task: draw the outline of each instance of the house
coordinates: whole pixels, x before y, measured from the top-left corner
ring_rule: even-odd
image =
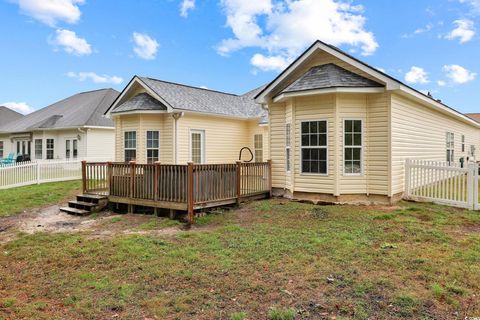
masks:
[[[466,113],[465,115],[476,121],[479,121],[480,123],[480,113]]]
[[[0,126],[0,146],[3,146],[3,156],[12,153],[29,155],[32,160],[51,159],[68,159],[113,160],[114,150],[114,140],[115,136],[113,122],[102,115],[117,97],[119,93],[111,88],[79,93],[32,113]]]
[[[206,163],[232,163],[239,160],[241,149],[245,148],[241,154],[242,160],[252,160],[258,162],[266,161],[269,157],[269,137],[267,113],[253,98],[263,87],[258,88],[242,95],[238,95],[200,88],[144,77],[134,76],[106,113],[115,123],[115,141],[116,149],[115,160],[121,162],[134,160],[138,163],[152,163],[157,161],[170,164],[184,164],[190,161],[201,164]]]
[[[373,202],[393,202],[401,198],[404,191],[405,162],[407,158],[446,162],[452,165],[459,164],[461,160],[475,160],[480,143],[480,123],[367,64],[333,46],[317,41],[255,96],[255,101],[268,109],[269,115],[270,156],[272,160],[273,187],[277,195],[298,198],[334,202],[364,201]]]

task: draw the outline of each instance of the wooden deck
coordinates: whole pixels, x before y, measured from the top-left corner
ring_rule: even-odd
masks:
[[[104,162],[84,162],[82,164],[82,177],[83,193],[106,195],[110,202],[126,204],[130,207],[135,205],[142,206],[187,211],[189,222],[193,223],[194,215],[194,210],[237,203],[249,198],[259,198],[271,196],[272,185],[271,174],[271,162],[255,163],[248,163],[238,162],[234,164],[201,164],[173,165],[157,163],[153,164],[120,163]]]

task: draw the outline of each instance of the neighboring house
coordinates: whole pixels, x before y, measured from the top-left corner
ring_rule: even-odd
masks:
[[[480,113],[466,113],[465,115],[478,122],[480,122]]]
[[[186,164],[189,160],[198,163],[231,163],[239,159],[240,150],[245,147],[249,147],[254,156],[254,161],[266,161],[269,157],[267,113],[260,105],[255,103],[253,98],[263,87],[251,91],[243,95],[236,95],[148,78],[135,75],[106,113],[114,120],[116,132],[116,161],[128,161],[135,160],[139,163],[151,163],[156,161],[172,164]],[[250,160],[250,153],[245,149],[242,155],[242,160]]]
[[[392,202],[400,198],[404,190],[405,162],[406,158],[446,162],[457,165],[461,158],[474,160],[480,144],[480,123],[428,96],[421,93],[386,74],[364,63],[335,47],[317,41],[256,96],[255,101],[267,107],[269,111],[270,135],[270,152],[273,168],[273,186],[277,193],[292,197],[337,202],[362,201]]]
[[[23,115],[4,106],[0,106],[0,127],[23,117]],[[6,155],[4,151],[5,149],[4,141],[0,139],[0,159],[4,158]]]
[[[100,160],[105,161],[114,159],[114,140],[115,136],[113,122],[104,116],[104,113],[117,97],[119,93],[112,89],[102,89],[88,92],[79,93],[6,124],[0,126],[0,146],[3,146],[4,157],[10,153],[21,154],[28,154],[32,159],[77,159]]]

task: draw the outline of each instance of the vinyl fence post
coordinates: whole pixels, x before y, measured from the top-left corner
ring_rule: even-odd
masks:
[[[40,183],[40,162],[37,161],[36,164],[37,165],[36,168],[37,184],[38,186]]]
[[[468,165],[467,178],[467,205],[469,209],[474,209],[474,196],[478,197],[478,182],[475,181],[478,176],[478,172],[474,172],[477,170],[477,165],[473,163],[469,163]],[[477,185],[475,188],[475,184]]]
[[[407,198],[410,196],[410,182],[411,165],[411,161],[410,159],[406,159],[405,166],[405,194]]]

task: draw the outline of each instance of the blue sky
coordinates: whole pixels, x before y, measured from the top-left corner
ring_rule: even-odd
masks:
[[[420,0],[412,1],[342,0],[141,0],[137,1],[91,0],[0,0],[0,71],[0,103],[25,113],[40,108],[78,92],[106,87],[122,90],[134,74],[241,94],[271,80],[290,62],[317,38],[336,45],[357,57],[422,91],[430,91],[436,97],[462,112],[480,112],[479,62],[480,52],[479,34],[476,29],[480,24],[480,0]]]

